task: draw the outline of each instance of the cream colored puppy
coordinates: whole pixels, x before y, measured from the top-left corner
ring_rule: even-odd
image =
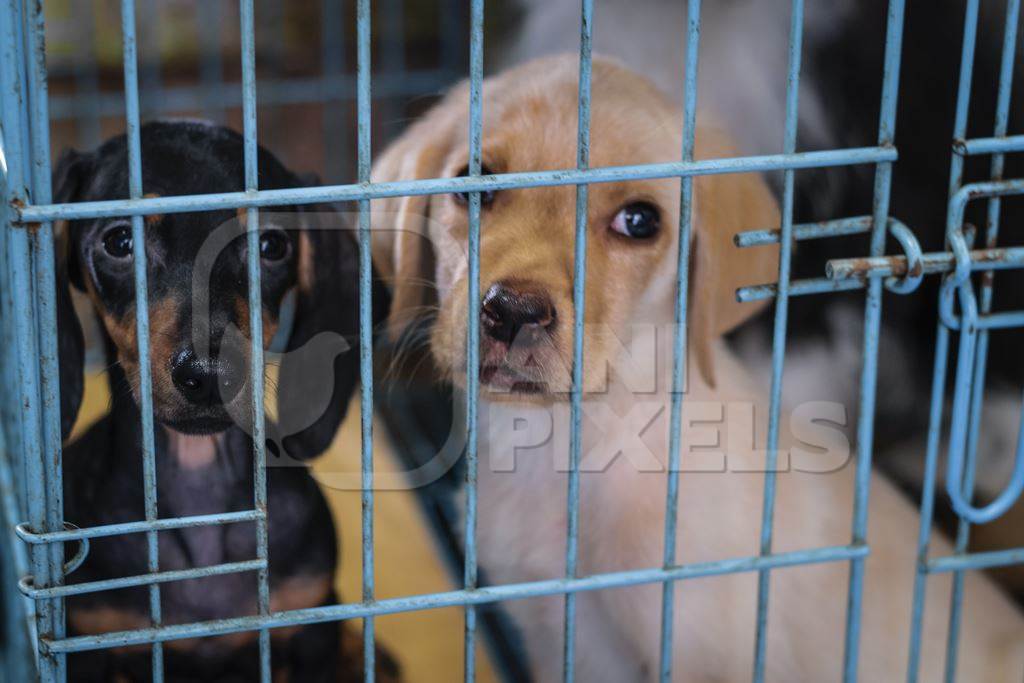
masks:
[[[567,461],[569,426],[568,394],[575,312],[572,301],[575,188],[553,187],[486,192],[481,199],[481,301],[466,305],[467,197],[452,194],[374,201],[375,260],[392,285],[395,330],[425,308],[437,311],[429,334],[433,358],[458,386],[464,385],[467,316],[481,316],[481,404],[478,543],[481,563],[496,583],[559,578],[565,574]],[[578,575],[662,566],[673,319],[680,202],[678,178],[595,184],[589,191]],[[757,556],[765,466],[764,440],[768,403],[763,389],[754,385],[719,339],[757,310],[735,301],[735,288],[777,279],[775,248],[736,249],[731,238],[738,231],[779,225],[778,209],[760,176],[748,174],[695,179],[688,329],[691,371],[684,401],[677,545],[679,564]],[[535,61],[484,81],[483,166],[491,173],[572,168],[576,157],[577,59],[568,55]],[[839,432],[819,424],[836,416],[813,404],[807,412],[783,417],[774,552],[847,545],[851,537],[854,465]],[[881,477],[872,476],[859,680],[901,681],[906,668],[918,519],[917,510]],[[767,681],[841,680],[849,564],[838,562],[776,569],[771,576]],[[757,575],[749,572],[680,581],[675,588],[674,679],[697,683],[750,680],[754,647]],[[661,583],[578,594],[576,629],[578,680],[589,681],[653,680],[657,677],[661,606]],[[591,166],[647,164],[679,159],[682,112],[644,78],[606,59],[594,59]],[[983,577],[967,577],[958,673],[964,681],[1019,681],[1024,669],[1024,620]],[[465,174],[468,156],[468,99],[466,86],[457,88],[386,151],[375,166],[374,182]],[[563,596],[509,602],[523,635],[530,666],[539,682],[561,679]],[[922,680],[941,678],[948,606],[949,577],[932,577],[926,607]],[[703,124],[696,132],[699,158],[734,155],[726,136]],[[935,542],[936,552],[949,553],[948,543]]]

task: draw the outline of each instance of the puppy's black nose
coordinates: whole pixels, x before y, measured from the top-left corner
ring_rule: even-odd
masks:
[[[171,364],[171,377],[174,384],[185,398],[194,405],[212,406],[230,402],[236,395],[244,382],[244,378],[237,365],[224,358],[215,360],[199,358],[190,348],[176,354]]]
[[[529,332],[530,336],[525,336],[519,341],[531,343],[536,340],[535,333],[550,330],[556,319],[556,310],[549,296],[539,291],[539,286],[532,286],[528,283],[516,282],[499,282],[492,285],[485,294],[481,307],[481,323],[486,334],[496,340],[510,344],[520,335],[520,331]]]

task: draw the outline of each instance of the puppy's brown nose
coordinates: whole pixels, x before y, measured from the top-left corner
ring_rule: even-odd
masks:
[[[510,345],[517,339],[521,330],[530,332],[530,336],[524,336],[519,343],[535,341],[534,333],[549,330],[555,322],[556,310],[550,298],[535,286],[531,287],[528,283],[512,282],[499,282],[492,285],[485,294],[481,307],[481,323],[486,334],[494,339]]]

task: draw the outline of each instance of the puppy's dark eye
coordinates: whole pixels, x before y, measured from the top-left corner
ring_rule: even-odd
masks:
[[[288,256],[290,252],[291,242],[285,233],[279,230],[273,230],[261,233],[260,238],[260,253],[261,259],[272,262],[282,260]]]
[[[496,195],[496,191],[492,190],[481,191],[481,205],[486,206],[492,203]],[[453,195],[457,203],[465,205],[468,204],[470,193],[457,192]],[[461,169],[457,176],[464,177],[469,175],[469,170],[467,165]],[[487,166],[481,166],[481,175],[492,175],[493,173]]]
[[[616,214],[609,226],[614,231],[632,238],[645,239],[654,236],[660,228],[660,213],[654,205],[646,202],[635,202],[625,206]]]
[[[132,256],[133,243],[131,226],[127,224],[119,223],[109,228],[103,233],[102,240],[106,253],[112,257],[118,259],[124,259]]]

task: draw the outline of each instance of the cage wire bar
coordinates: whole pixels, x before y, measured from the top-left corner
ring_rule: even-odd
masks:
[[[667,569],[676,564],[676,530],[678,522],[678,503],[682,418],[682,401],[686,379],[687,328],[686,324],[689,286],[689,271],[692,225],[692,178],[684,177],[680,179],[680,234],[677,257],[676,298],[674,314],[674,336],[669,444],[670,451],[666,487],[666,504],[663,555],[663,567]],[[684,108],[681,158],[684,163],[693,162],[695,143],[697,84],[700,29],[700,0],[690,0],[687,9],[687,44],[684,83]],[[663,683],[671,680],[672,641],[674,610],[674,582],[665,581],[662,590],[662,603],[659,675]]]
[[[784,173],[780,238],[779,269],[774,312],[770,395],[760,549],[762,555],[770,554],[772,547],[780,418],[781,412],[782,384],[789,297],[793,223],[794,171],[788,168]],[[803,0],[793,0],[791,8],[786,95],[786,116],[783,146],[784,153],[794,153],[796,146],[799,83],[803,24]],[[758,575],[758,581],[754,665],[754,680],[763,680],[767,655],[767,625],[770,572],[762,569]]]
[[[1024,311],[991,313],[994,268],[978,268],[970,248],[974,234],[962,223],[966,204],[973,198],[988,198],[985,247],[995,251],[999,232],[1001,196],[1024,194],[1024,181],[1003,179],[1004,153],[1022,150],[1022,136],[1006,136],[1020,12],[1020,0],[1007,1],[993,134],[991,138],[966,139],[978,25],[979,1],[968,0],[966,6],[949,187],[949,203],[945,243],[955,258],[953,271],[944,276],[936,338],[936,347],[918,543],[918,564],[915,578],[907,681],[913,683],[919,679],[924,599],[928,574],[953,571],[944,680],[955,681],[962,612],[964,572],[971,569],[1002,566],[1024,561],[1024,548],[968,554],[967,549],[971,523],[982,523],[997,518],[1019,497],[1024,481],[1024,414],[1016,449],[1014,470],[1006,489],[983,509],[972,506],[980,419],[984,389],[989,329],[1024,326]],[[929,558],[929,548],[935,499],[938,460],[943,428],[943,413],[951,331],[960,333],[950,425],[946,490],[959,517],[953,556]],[[962,184],[966,155],[991,154],[989,182]],[[971,281],[972,270],[982,270],[980,312]],[[961,309],[959,319],[952,314],[953,297],[959,295]]]
[[[256,167],[256,55],[253,0],[240,0],[245,191],[219,194],[145,198],[139,145],[140,105],[134,0],[122,0],[126,127],[128,132],[130,197],[122,200],[54,205],[50,192],[48,100],[41,3],[7,0],[0,7],[0,76],[6,217],[1,242],[6,288],[32,294],[23,315],[7,317],[16,363],[5,362],[4,379],[17,375],[18,418],[5,427],[3,446],[23,460],[26,521],[15,530],[31,551],[30,571],[20,586],[34,606],[39,678],[47,682],[64,680],[67,653],[131,645],[151,645],[154,681],[162,680],[162,643],[177,639],[259,631],[261,680],[270,681],[269,629],[345,619],[363,619],[364,681],[374,681],[375,616],[444,607],[465,609],[465,679],[474,681],[477,605],[545,595],[565,595],[564,680],[574,680],[575,593],[652,583],[663,584],[659,679],[671,680],[674,581],[742,572],[759,573],[754,681],[764,680],[770,570],[813,563],[850,562],[843,676],[856,681],[864,562],[868,554],[867,507],[882,287],[909,293],[925,271],[945,274],[937,342],[908,675],[916,681],[925,583],[930,573],[954,572],[946,680],[954,679],[963,571],[1022,562],[1024,549],[966,554],[969,524],[999,515],[1005,506],[977,509],[970,505],[988,329],[1023,325],[1024,312],[991,313],[992,271],[1024,265],[1022,249],[997,249],[1000,196],[1024,193],[1024,180],[1002,180],[1003,154],[1024,149],[1024,136],[1007,136],[1006,127],[1020,0],[1009,0],[994,137],[964,140],[979,0],[967,0],[947,234],[950,252],[923,255],[907,227],[888,216],[904,0],[889,2],[878,138],[876,146],[797,153],[795,145],[804,0],[792,0],[784,141],[782,154],[693,160],[701,6],[699,0],[688,3],[682,159],[663,164],[594,168],[589,165],[592,0],[581,0],[577,160],[575,169],[481,175],[484,0],[470,4],[470,163],[467,177],[370,183],[371,90],[391,92],[399,78],[390,71],[370,82],[370,0],[357,0],[357,75],[342,77],[343,51],[324,51],[323,99],[336,102],[355,86],[357,106],[358,183],[261,192]],[[479,297],[480,198],[484,190],[576,185],[575,307],[566,569],[564,578],[478,587],[476,563],[478,350],[479,330],[475,319],[467,330],[467,472],[466,559],[462,589],[378,600],[374,593],[370,199],[457,192],[470,196],[469,301]],[[245,208],[252,343],[255,492],[253,510],[195,517],[157,519],[149,363],[141,358],[145,520],[83,529],[66,527],[62,515],[53,230],[54,221],[117,216],[132,217],[140,355],[148,352],[144,215]],[[677,565],[676,540],[682,404],[685,386],[686,310],[693,176],[784,170],[782,225],[779,229],[750,231],[736,236],[738,246],[780,243],[779,282],[740,290],[739,300],[776,298],[768,458],[776,455],[788,297],[866,287],[865,320],[853,522],[850,544],[790,552],[771,551],[775,486],[771,466],[766,474],[760,549],[755,556]],[[281,612],[270,612],[267,570],[265,472],[259,301],[258,226],[262,207],[330,201],[358,201],[361,406],[362,601]],[[680,178],[681,202],[668,478],[663,566],[580,577],[577,571],[580,424],[587,190],[589,184],[643,178]],[[251,616],[167,626],[160,621],[159,584],[213,574],[254,571],[259,585],[259,613]],[[792,202],[796,170],[862,164],[875,165],[873,214],[810,225],[793,225]],[[155,538],[159,530],[255,521],[258,548],[255,560],[161,573]],[[143,584],[151,590],[151,628],[71,637],[64,632],[63,596]],[[947,484],[962,519],[954,556],[928,559],[950,331],[960,331],[950,461],[962,460]],[[77,543],[82,556],[89,539],[127,533],[147,534],[148,574],[65,586],[64,544]],[[858,233],[870,233],[871,258],[830,262],[826,278],[790,281],[789,266],[795,241]],[[173,109],[178,98],[200,92],[209,111],[222,114],[233,94],[218,86],[223,70],[219,55],[204,64],[200,90],[161,86],[159,107]],[[990,197],[985,251],[974,251],[960,224],[968,200]],[[962,186],[963,157],[991,153],[991,181]],[[77,76],[92,103],[86,120],[111,112],[110,99],[94,90],[95,72],[83,66]],[[262,103],[289,101],[299,85],[272,80],[260,84]],[[1017,472],[1000,501],[1015,499],[1024,481],[1024,438],[1017,451]],[[886,234],[896,236],[905,254],[883,256]],[[971,271],[983,271],[982,303],[975,302]],[[73,112],[65,98],[52,112],[57,120]],[[959,317],[952,312],[956,296],[962,305]]]
[[[260,617],[270,613],[270,591],[269,587],[266,455],[264,403],[263,347],[259,233],[259,208],[250,206],[246,211],[247,267],[250,339],[250,381],[253,389],[250,399],[254,464],[254,507],[260,514],[256,521],[257,546],[256,553],[260,566],[257,572],[257,610]],[[243,134],[244,180],[247,194],[258,192],[258,169],[255,48],[255,30],[253,0],[240,0],[240,27],[242,39]],[[258,637],[260,683],[271,683],[270,636],[268,629],[260,629]]]
[[[373,414],[371,256],[370,234],[371,220],[369,199],[364,197],[358,201],[359,257],[359,302],[361,402],[360,406],[361,428],[362,576],[362,598],[365,603],[373,603],[375,590],[373,528],[374,496],[373,485],[372,422]],[[358,175],[361,185],[369,184],[371,175],[371,147],[370,0],[357,0],[357,64],[358,74],[357,97]],[[364,681],[370,683],[374,680],[375,658],[375,635],[373,614],[363,618],[363,645]]]
[[[39,334],[42,329],[55,334],[55,318],[40,320],[53,314],[55,297],[52,256],[52,225],[42,223],[37,231],[11,231],[8,237],[8,285],[30,295],[27,315],[17,315],[13,321],[17,368],[20,434],[26,485],[26,511],[30,522],[36,529],[55,530],[54,511],[59,516],[60,491],[53,488],[53,476],[60,466],[59,414],[55,417],[52,410],[57,406],[54,340],[40,343]],[[45,121],[45,94],[37,92],[41,82],[39,70],[46,67],[40,58],[26,58],[38,45],[39,36],[29,42],[25,33],[36,34],[39,28],[37,15],[27,15],[20,4],[7,6],[2,19],[3,53],[2,68],[3,120],[8,196],[11,206],[28,203],[30,196],[39,196],[44,202],[49,196],[49,187],[38,187],[41,176],[48,173],[49,151],[37,162],[41,169],[31,164],[34,147],[29,134],[31,122]],[[35,604],[36,625],[38,637],[63,637],[62,602],[45,598]],[[32,571],[39,581],[60,583],[62,552],[46,546],[32,549]],[[39,657],[38,665],[41,676],[55,678],[63,676],[63,657]],[[52,422],[58,420],[55,452]],[[41,281],[39,288],[34,280],[36,272]]]
[[[134,215],[131,219],[133,253],[137,344],[139,357],[139,397],[142,428],[141,442],[143,453],[144,513],[147,522],[152,522],[158,517],[157,504],[154,423],[152,411],[152,382],[150,362],[147,263],[145,244],[144,219]],[[137,57],[135,10],[134,0],[121,0],[127,143],[129,174],[129,196],[136,199],[143,196]],[[146,532],[147,550],[147,567],[151,575],[159,571],[158,537],[156,531],[150,530]],[[150,619],[153,627],[160,627],[162,619],[159,582],[149,585]],[[158,683],[163,680],[163,645],[155,642],[152,646],[152,677]]]
[[[35,609],[31,600],[22,599],[8,590],[0,591],[0,607],[4,612],[5,647],[0,650],[0,669],[12,680],[29,680],[36,670],[36,663],[32,654],[35,635]],[[0,519],[7,526],[25,518],[27,504],[24,498],[24,469],[20,466],[21,438],[20,405],[7,401],[0,404],[0,494],[3,498]],[[15,45],[8,41],[7,24],[0,15],[0,34],[4,39],[0,69],[0,175],[0,190],[5,200],[0,205],[0,222],[4,227],[0,232],[0,276],[8,283],[12,282],[11,263],[12,236],[6,227],[12,219],[12,207],[6,200],[14,194],[10,192],[8,160],[12,158],[10,147],[21,140],[8,142],[4,133],[12,117],[7,101],[9,74],[4,66],[15,64],[12,55]],[[5,533],[0,540],[1,579],[5,582],[5,589],[31,570],[27,548]],[[12,325],[0,323],[1,362],[0,377],[5,387],[20,381],[17,365],[16,335]],[[0,287],[0,315],[5,320],[12,320],[15,308],[14,294],[11,286]],[[10,135],[22,135],[17,130]]]
[[[465,471],[466,496],[465,500],[463,589],[470,592],[478,587],[478,563],[476,546],[477,522],[478,425],[477,414],[479,391],[479,317],[468,315],[466,337],[466,369],[467,373],[465,427],[466,432]],[[470,7],[470,55],[469,128],[468,141],[469,145],[468,174],[478,178],[482,171],[482,104],[484,0],[472,0]],[[468,237],[467,310],[472,310],[479,297],[480,277],[480,224],[482,196],[479,191],[468,194]],[[464,616],[464,680],[469,683],[476,680],[476,646],[477,612],[475,606],[466,604]]]
[[[571,370],[569,468],[567,483],[567,515],[565,575],[568,581],[576,578],[578,570],[579,494],[579,474],[581,443],[581,410],[583,375],[588,189],[588,184],[576,185],[573,281],[574,328],[573,333],[573,357]],[[579,73],[578,80],[577,171],[589,168],[593,0],[582,0],[581,11]],[[576,606],[575,593],[566,593],[564,601],[563,680],[570,683],[575,679],[575,640]]]
[[[851,545],[867,544],[868,491],[871,471],[876,390],[879,330],[880,326],[883,280],[876,278],[871,280],[866,301],[857,432],[857,460]],[[890,2],[888,15],[882,92],[879,120],[878,143],[880,147],[894,146],[900,59],[904,14],[904,2]],[[864,558],[858,558],[850,562],[848,609],[844,655],[844,680],[856,681],[864,574]],[[870,255],[879,256],[884,253],[889,213],[889,204],[892,181],[892,162],[876,165]]]

